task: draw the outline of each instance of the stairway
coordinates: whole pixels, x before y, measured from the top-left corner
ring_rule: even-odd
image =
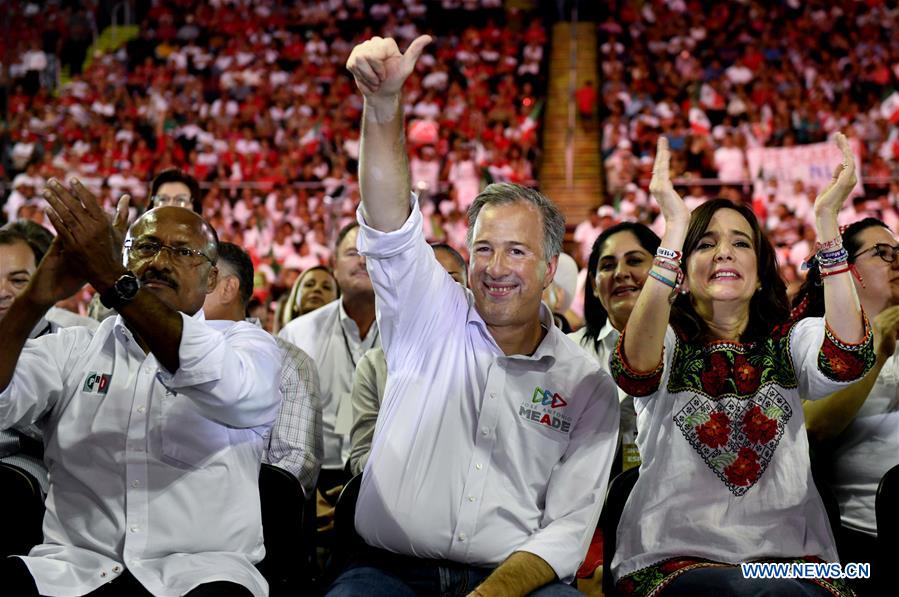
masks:
[[[576,105],[571,101],[571,47],[572,23],[562,22],[554,25],[552,33],[552,53],[550,57],[548,93],[543,129],[543,157],[539,177],[541,190],[557,203],[565,216],[569,232],[604,201],[602,181],[598,119],[591,124],[582,123],[576,115],[571,150],[572,165],[570,186],[567,177],[567,160],[569,132],[569,109],[577,112]],[[599,89],[597,62],[598,56],[595,23],[577,23],[573,28],[577,40],[575,62],[575,90],[589,80]]]

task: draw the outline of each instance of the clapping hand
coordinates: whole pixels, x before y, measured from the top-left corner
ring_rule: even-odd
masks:
[[[667,224],[675,221],[686,222],[690,219],[690,212],[683,200],[676,192],[670,178],[670,152],[667,138],[660,134],[658,139],[657,148],[653,169],[653,173],[649,188],[651,195],[658,204]]]
[[[122,243],[127,227],[129,196],[125,195],[119,200],[113,221],[103,210],[92,193],[76,179],[68,189],[56,179],[50,179],[43,195],[50,205],[47,214],[57,231],[57,239],[54,244],[56,259],[64,260],[70,269],[58,271],[58,275],[79,277],[100,289],[110,285],[122,274]]]
[[[856,164],[846,136],[842,133],[836,133],[835,140],[843,156],[842,161],[837,167],[830,182],[817,197],[814,204],[815,215],[831,214],[835,216],[841,209],[846,199],[857,184]]]
[[[405,81],[413,69],[425,46],[431,42],[431,36],[423,35],[415,39],[404,54],[400,52],[395,41],[391,38],[374,37],[358,45],[352,50],[346,65],[354,77],[357,85],[366,98],[390,98],[398,95]]]

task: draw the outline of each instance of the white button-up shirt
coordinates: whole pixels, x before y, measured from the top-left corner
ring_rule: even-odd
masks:
[[[400,230],[385,234],[362,225],[357,244],[366,261],[376,291],[378,319],[388,365],[388,380],[358,498],[355,523],[358,533],[372,546],[422,558],[442,558],[477,566],[497,566],[514,551],[531,552],[546,561],[563,581],[572,578],[584,556],[599,515],[616,444],[619,415],[616,388],[611,380],[586,353],[554,326],[545,305],[540,315],[547,334],[532,356],[504,356],[476,310],[472,294],[454,282],[436,260],[423,235],[421,213],[414,201],[411,216]]]
[[[43,527],[44,541],[23,558],[43,595],[81,596],[116,578],[126,568],[152,594],[162,596],[178,596],[205,582],[226,580],[245,586],[257,596],[267,595],[267,584],[253,565],[264,556],[257,474],[265,435],[277,415],[280,399],[278,388],[281,357],[275,341],[262,330],[246,322],[205,321],[201,311],[192,317],[182,314],[183,329],[179,352],[180,367],[173,376],[150,354],[145,354],[119,316],[105,320],[95,332],[83,327],[67,328],[27,343],[20,356],[12,382],[0,395],[0,428],[37,422],[44,432],[46,457],[51,481]]]
[[[868,396],[853,420],[838,438],[834,448],[831,485],[839,502],[843,524],[850,528],[876,537],[875,497],[881,477],[891,468],[899,463],[899,352],[887,360]]]
[[[282,329],[278,336],[292,343],[311,356],[317,366],[319,375],[324,451],[322,469],[343,469],[349,457],[350,449],[349,433],[352,425],[352,408],[351,397],[355,367],[367,350],[379,345],[377,323],[371,326],[365,339],[360,338],[359,328],[353,319],[349,317],[343,307],[342,300],[337,300],[293,320]]]

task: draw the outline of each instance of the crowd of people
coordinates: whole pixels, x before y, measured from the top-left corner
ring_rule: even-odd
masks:
[[[150,5],[139,37],[115,54],[101,55],[56,98],[26,86],[17,91],[9,158],[17,157],[0,246],[0,470],[17,470],[33,479],[44,501],[43,536],[21,548],[37,527],[23,515],[0,542],[5,586],[21,595],[268,595],[258,473],[263,464],[287,470],[317,513],[316,545],[349,555],[331,562],[311,589],[336,597],[450,592],[471,595],[568,596],[601,518],[610,478],[632,466],[639,474],[611,535],[614,557],[603,564],[609,587],[619,594],[871,595],[884,591],[889,560],[879,547],[874,498],[881,475],[895,465],[896,340],[899,329],[899,253],[893,188],[868,185],[865,201],[852,200],[858,177],[881,178],[857,167],[850,139],[861,142],[864,165],[891,143],[887,119],[875,101],[876,59],[892,61],[893,42],[874,35],[887,9],[777,5],[773,13],[828,33],[833,47],[875,39],[844,63],[824,52],[805,63],[791,23],[768,23],[754,2],[709,9],[710,21],[693,20],[703,2],[623,3],[598,25],[603,37],[602,119],[614,205],[603,206],[575,228],[575,259],[562,252],[566,224],[557,206],[529,184],[536,153],[545,32],[535,19],[512,33],[495,10],[485,24],[439,38],[424,33],[425,14],[457,26],[469,8],[495,8],[495,1],[460,2],[180,3]],[[755,201],[744,170],[746,147],[827,141],[841,160],[823,188],[794,187],[791,200]],[[872,563],[873,579],[838,578],[824,571],[806,578],[750,579],[739,568],[744,562]],[[334,528],[338,502],[355,490],[352,546]],[[838,86],[833,73],[856,68],[860,90]],[[813,474],[812,454],[827,448],[827,480]],[[710,200],[692,179],[714,178],[722,196]],[[744,38],[727,29],[735,19],[751,24]],[[827,512],[823,490],[834,492],[840,512]],[[88,320],[71,314],[92,294]],[[809,106],[790,87],[802,81]],[[840,106],[826,119],[824,103]]]
[[[639,215],[641,222],[652,225],[659,213],[646,194],[658,133],[664,133],[672,143],[672,175],[691,209],[714,195],[752,202],[772,237],[788,276],[794,277],[807,249],[790,250],[800,240],[812,235],[811,206],[822,185],[811,188],[808,181],[770,181],[749,170],[746,150],[759,147],[787,147],[827,141],[840,130],[858,142],[865,193],[845,206],[841,224],[871,214],[895,227],[899,193],[899,134],[896,127],[896,106],[888,99],[899,84],[899,45],[891,27],[899,16],[888,2],[756,2],[723,3],[702,1],[642,2],[623,0],[611,3],[598,26],[601,71],[602,147],[606,166],[607,186],[621,213]]]
[[[139,23],[139,35],[119,50],[91,57],[90,67],[55,91],[48,86],[28,86],[32,45],[53,52],[41,35],[57,28],[57,21],[23,6],[14,7],[31,37],[20,39],[11,87],[3,177],[9,188],[4,207],[4,219],[33,218],[46,225],[39,192],[47,178],[76,175],[110,207],[122,192],[130,193],[134,212],[147,206],[147,181],[166,168],[181,167],[198,180],[205,196],[206,216],[224,238],[248,249],[267,287],[277,295],[289,289],[294,271],[329,261],[331,241],[359,203],[356,179],[360,101],[343,66],[354,43],[376,34],[393,36],[405,44],[426,29],[444,31],[409,84],[410,147],[416,190],[428,197],[431,239],[464,245],[464,212],[486,180],[525,182],[534,178],[546,38],[541,19],[518,19],[522,29],[514,31],[497,2],[423,2],[339,0],[319,3],[245,2],[154,2]]]

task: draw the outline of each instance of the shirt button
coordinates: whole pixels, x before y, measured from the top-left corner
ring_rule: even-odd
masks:
[[[494,393],[490,393],[490,395],[489,395],[491,399],[495,399],[496,398],[496,394]]]
[[[460,542],[464,542],[466,538],[466,537],[465,533],[459,533],[458,538]]]
[[[477,470],[481,470],[482,468],[482,464],[478,463],[477,465],[476,463],[476,468]]]
[[[483,436],[487,436],[489,433],[489,429],[485,427],[486,428],[482,428],[481,432]]]
[[[118,573],[120,571],[120,567],[118,566],[114,566],[112,569],[112,570],[114,573]]]
[[[476,500],[475,496],[470,495],[469,497],[468,495],[468,500],[471,502],[475,502]]]
[[[144,406],[141,406],[137,408],[138,413],[143,414],[145,411],[146,410]]]
[[[140,482],[139,480],[135,480],[131,482],[132,487],[136,488],[140,486]]]
[[[130,531],[133,533],[135,533],[139,532],[140,528],[139,526],[135,525],[130,527]]]

